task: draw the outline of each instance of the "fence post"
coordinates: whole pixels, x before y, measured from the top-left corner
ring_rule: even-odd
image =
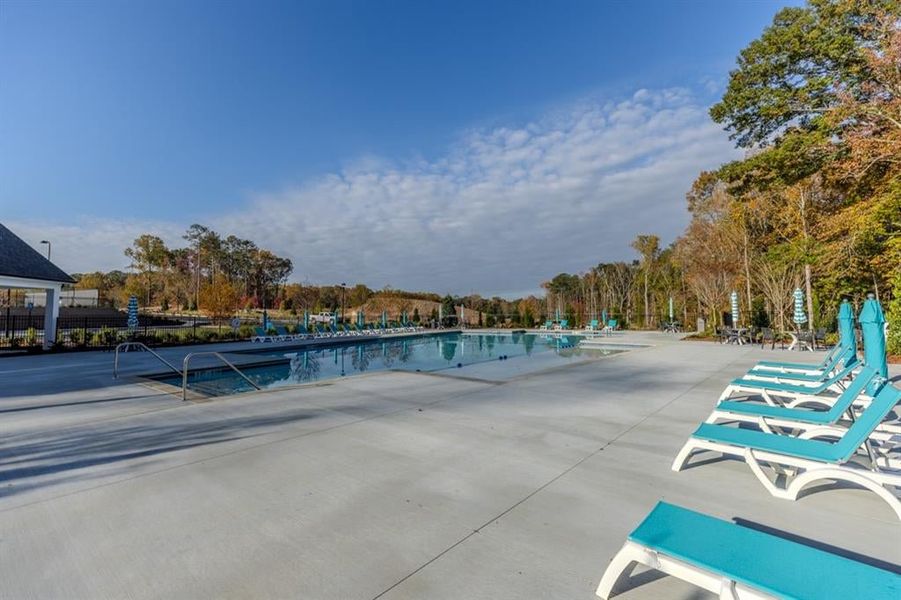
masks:
[[[196,332],[196,325],[197,317],[195,314],[193,317],[192,336],[195,341],[197,339]]]
[[[83,329],[82,344],[82,345],[86,347],[89,345],[88,342],[88,336],[87,332],[88,324],[88,319],[85,315],[84,320]]]

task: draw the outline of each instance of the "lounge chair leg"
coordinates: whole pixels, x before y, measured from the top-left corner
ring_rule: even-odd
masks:
[[[750,448],[746,448],[744,452],[744,458],[750,469],[771,495],[775,497],[786,499],[793,499],[787,493],[785,489],[781,488],[768,477],[761,466],[754,453]],[[778,467],[775,472],[779,473]]]
[[[595,595],[607,600],[613,587],[623,573],[636,563],[654,568],[657,561],[652,552],[632,542],[627,541],[621,549],[610,562],[602,577]]]
[[[766,403],[772,406],[781,406],[781,404],[773,400],[769,393],[765,390],[761,390],[761,395]]]
[[[721,587],[719,593],[720,600],[740,600],[735,588],[735,582],[729,579],[725,578],[722,581]]]
[[[785,495],[792,500],[796,500],[802,489],[812,482],[825,479],[840,481],[845,481],[856,484],[875,493],[891,507],[900,521],[901,519],[901,501],[881,483],[872,479],[861,473],[849,472],[843,469],[826,468],[809,470],[797,476],[787,488]]]
[[[728,385],[719,397],[718,402],[719,403],[731,397],[735,389],[732,385]]]
[[[682,470],[693,452],[697,447],[694,442],[694,438],[689,438],[676,456],[671,467],[672,470],[678,472]]]

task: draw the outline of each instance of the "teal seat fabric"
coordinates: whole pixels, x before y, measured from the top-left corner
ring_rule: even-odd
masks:
[[[692,434],[695,438],[780,454],[826,463],[841,463],[843,458],[837,443],[815,440],[802,439],[784,435],[767,433],[762,431],[706,423],[699,426],[697,430]]]
[[[827,363],[824,361],[820,363],[794,363],[774,361],[759,361],[756,365],[763,366],[767,366],[775,368],[790,368],[810,370],[820,370],[824,368]]]
[[[776,361],[758,361],[757,366],[767,366],[777,368],[789,368],[811,370],[822,370],[832,361],[837,354],[844,350],[840,345],[835,345],[829,352],[823,360],[819,364],[807,363],[796,363]]]
[[[691,435],[695,438],[821,462],[836,463],[846,462],[850,457],[867,439],[876,427],[901,399],[901,391],[886,383],[873,398],[872,402],[860,413],[853,424],[837,442],[805,439],[724,425],[703,424]]]
[[[782,380],[786,380],[812,382],[817,382],[825,380],[831,372],[838,368],[844,368],[850,365],[856,365],[857,361],[855,356],[847,352],[840,352],[822,366],[819,373],[767,373],[764,371],[758,371],[752,370],[748,373],[758,376],[768,376],[777,377]]]
[[[855,366],[850,366],[843,369],[828,379],[821,381],[819,385],[813,386],[806,386],[787,383],[776,382],[739,378],[732,380],[731,384],[738,386],[759,389],[776,392],[782,392],[814,395],[819,394],[825,391],[832,385],[840,381],[849,375],[853,370]]]
[[[716,406],[717,410],[738,414],[782,419],[814,424],[831,424],[839,420],[842,416],[852,405],[856,398],[862,394],[869,383],[876,376],[876,372],[872,368],[864,367],[836,400],[832,407],[828,410],[819,410],[803,408],[789,408],[748,402],[726,401],[721,402]]]
[[[629,536],[629,540],[669,556],[777,597],[829,599],[872,598],[901,598],[901,576],[894,573],[812,547],[660,501],[647,517]]]

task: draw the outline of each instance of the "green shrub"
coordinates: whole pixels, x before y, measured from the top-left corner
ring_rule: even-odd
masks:
[[[73,330],[70,330],[68,334],[68,338],[71,343],[78,346],[82,346],[86,344],[88,337],[84,329],[77,329]]]
[[[105,326],[93,334],[92,339],[92,343],[95,345],[112,345],[120,339],[118,332],[111,328]],[[124,339],[124,334],[121,339]]]
[[[37,345],[37,333],[34,327],[29,327],[25,333],[24,340],[26,346],[33,346]]]

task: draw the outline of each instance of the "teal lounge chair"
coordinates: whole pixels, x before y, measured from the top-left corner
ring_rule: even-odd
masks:
[[[723,391],[719,399],[718,404],[728,399],[735,393],[760,395],[767,403],[775,406],[784,405],[791,407],[804,403],[817,402],[831,406],[836,397],[823,395],[831,391],[839,395],[844,388],[844,380],[852,375],[858,365],[851,365],[840,370],[827,379],[816,382],[798,382],[792,383],[751,379],[743,377],[732,380]]]
[[[849,482],[874,492],[887,502],[901,520],[901,504],[894,491],[901,487],[901,462],[890,454],[893,447],[882,448],[870,438],[901,399],[901,391],[886,382],[876,393],[867,407],[860,412],[851,426],[839,438],[833,433],[826,440],[787,436],[726,425],[704,423],[694,432],[675,458],[672,469],[680,472],[695,451],[712,451],[746,460],[755,475],[772,495],[781,498],[795,500],[803,488],[814,482],[826,480]],[[769,466],[776,474],[775,480],[768,476],[763,466]]]
[[[745,378],[752,379],[763,379],[777,381],[783,381],[787,383],[818,382],[826,379],[837,371],[846,367],[860,364],[856,354],[852,349],[832,353],[822,364],[822,368],[817,370],[808,370],[803,372],[795,371],[781,371],[753,368],[746,373]]]
[[[275,341],[276,337],[268,334],[262,327],[254,327],[255,335],[251,337],[251,342],[271,342]]]
[[[588,324],[584,327],[585,331],[595,332],[599,330],[599,323],[597,319],[592,319],[589,324]]]
[[[609,319],[604,327],[602,331],[608,335],[611,335],[613,331],[615,331],[618,327],[618,321],[615,319]]]
[[[746,401],[726,401],[719,403],[705,422],[709,423],[732,422],[752,423],[762,430],[771,433],[779,433],[792,435],[803,434],[804,436],[834,434],[840,437],[857,416],[856,405],[865,405],[863,393],[871,394],[868,390],[871,382],[875,383],[876,389],[885,382],[873,368],[863,367],[831,406],[819,408],[793,408]],[[879,425],[871,438],[880,441],[889,441],[893,435],[901,434],[901,425],[894,422],[884,422]]]
[[[828,353],[821,363],[817,364],[784,362],[776,361],[760,361],[750,370],[755,371],[773,371],[783,373],[792,373],[815,374],[825,371],[830,364],[834,364],[836,356],[848,350],[841,344],[836,344]]]
[[[540,326],[539,329],[542,330],[551,330],[553,327],[553,321],[549,320],[547,320],[544,325]]]
[[[280,325],[274,327],[276,332],[276,336],[278,341],[290,341],[294,339],[294,335],[289,333],[285,327]]]
[[[810,546],[663,502],[659,503],[629,536],[625,544],[608,566],[596,591],[596,595],[606,600],[620,576],[637,563],[691,583],[727,599],[772,597],[779,598],[815,598],[819,600],[846,600],[852,598],[901,598],[901,578],[898,574]]]

